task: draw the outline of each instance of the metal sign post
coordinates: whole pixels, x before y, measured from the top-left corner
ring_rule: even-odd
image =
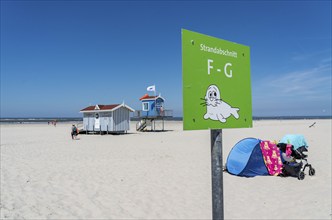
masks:
[[[183,130],[194,130],[209,129],[211,132],[211,160],[212,190],[213,220],[224,220],[223,180],[222,143],[222,129],[233,128],[247,128],[252,127],[252,114],[250,68],[250,48],[247,46],[205,35],[188,30],[182,29],[182,67],[183,89]]]
[[[212,184],[212,198],[213,216],[213,220],[222,220],[224,219],[223,186],[223,171],[222,162],[223,164],[222,155],[222,130],[220,129],[211,129],[211,162]]]

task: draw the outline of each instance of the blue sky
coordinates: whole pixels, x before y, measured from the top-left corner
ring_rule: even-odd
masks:
[[[182,116],[182,79],[181,48],[181,28],[186,29],[249,46],[251,51],[251,69],[252,107],[254,116],[288,116],[331,115],[331,1],[97,1],[5,1],[1,0],[1,117],[71,117],[81,116],[78,111],[89,105],[125,103],[135,109],[141,109],[139,98],[147,92],[146,88],[153,84],[166,100],[166,109],[173,109],[176,116]]]

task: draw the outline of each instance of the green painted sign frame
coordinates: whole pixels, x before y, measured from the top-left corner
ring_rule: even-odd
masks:
[[[224,40],[202,34],[184,29],[182,29],[182,67],[183,89],[183,130],[190,130],[216,129],[233,128],[247,128],[252,127],[252,103],[251,90],[250,67],[250,48],[247,46]]]

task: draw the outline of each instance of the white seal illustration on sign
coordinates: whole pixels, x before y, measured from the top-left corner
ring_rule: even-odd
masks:
[[[237,120],[239,117],[239,113],[238,115],[239,108],[234,108],[220,98],[220,93],[219,88],[215,85],[210,85],[206,91],[206,95],[204,99],[205,101],[204,105],[206,105],[207,109],[207,111],[203,118],[206,120],[210,119],[212,120],[216,120],[225,123],[227,118],[231,116],[232,114]]]

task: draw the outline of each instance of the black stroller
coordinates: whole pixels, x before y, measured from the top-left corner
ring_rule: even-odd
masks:
[[[296,177],[300,180],[304,180],[305,176],[304,170],[305,171],[308,166],[309,170],[308,172],[309,176],[315,175],[315,169],[308,162],[307,158],[308,146],[303,136],[304,135],[287,135],[280,141],[281,142],[277,145],[281,152],[281,156],[283,164],[283,168],[281,176],[289,176]]]

